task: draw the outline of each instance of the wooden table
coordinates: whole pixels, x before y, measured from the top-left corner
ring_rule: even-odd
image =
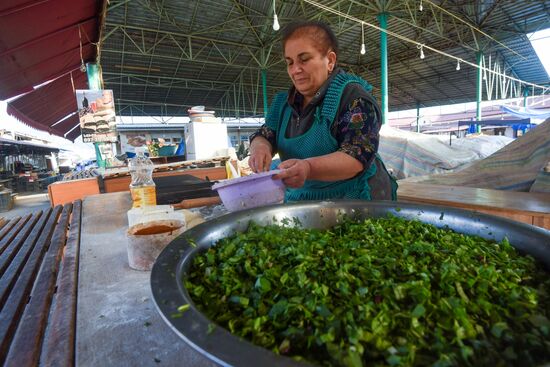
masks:
[[[550,194],[540,193],[515,192],[511,191],[482,189],[476,188],[438,185],[418,183],[399,182],[398,197],[399,201],[423,203],[466,209],[509,218],[518,221],[545,228],[550,230]]]
[[[128,265],[125,234],[128,227],[126,212],[131,206],[130,194],[126,192],[89,196],[85,200],[9,220],[0,219],[0,365],[17,367],[36,366],[187,366],[208,367],[216,365],[183,342],[162,319],[154,304],[150,287],[150,272],[131,270]]]
[[[128,191],[90,196],[83,200],[82,234],[78,291],[76,361],[77,366],[216,366],[182,341],[162,319],[154,304],[150,287],[150,272],[129,269],[126,247],[127,213],[131,206],[131,200]]]

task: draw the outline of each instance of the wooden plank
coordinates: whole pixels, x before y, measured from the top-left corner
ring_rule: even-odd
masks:
[[[478,209],[482,208],[498,210],[509,213],[540,215],[550,218],[550,195],[541,193],[516,192],[510,191],[439,185],[405,182],[399,182],[398,196],[398,200],[409,200],[470,209]]]
[[[76,309],[80,242],[82,207],[82,202],[79,200],[74,203],[68,236],[65,248],[63,261],[61,265],[59,280],[57,287],[56,300],[53,306],[44,345],[43,353],[41,359],[41,365],[48,366],[71,366],[75,364],[76,315]]]
[[[25,240],[19,251],[17,253],[12,259],[5,272],[0,279],[0,308],[3,307],[5,301],[11,290],[14,283],[21,274],[29,256],[35,245],[50,215],[51,209],[50,209],[40,215],[40,218],[36,224],[32,229],[29,235]]]
[[[227,177],[225,166],[220,166],[218,167],[200,168],[175,171],[166,171],[154,172],[153,179],[156,177],[162,177],[180,175],[189,175],[203,179],[215,180],[226,179]],[[129,191],[129,187],[131,180],[130,175],[125,176],[113,177],[104,177],[104,187],[106,193],[126,191]]]
[[[68,204],[74,202],[73,201],[82,199],[90,195],[100,194],[99,186],[97,177],[92,177],[94,178],[55,182],[48,186],[50,201],[52,206]]]
[[[72,204],[64,205],[60,220],[55,229],[47,252],[40,268],[39,273],[35,282],[35,286],[32,290],[30,300],[24,311],[10,347],[4,366],[17,367],[35,366],[38,365],[44,335],[55,289],[58,271],[63,249],[66,241],[66,232],[70,214],[72,209]]]
[[[7,221],[4,217],[0,217],[0,230],[8,223],[8,219]]]
[[[0,241],[0,254],[4,252],[5,248],[7,247],[23,227],[32,215],[30,214],[26,216],[25,216],[18,221],[17,222],[17,223],[8,230]]]
[[[476,211],[492,215],[503,217],[517,221],[533,225],[533,216],[530,214],[524,214],[513,212],[509,212],[505,210],[495,210],[480,208],[482,209],[476,209]]]
[[[6,270],[10,265],[12,260],[18,253],[20,249],[29,235],[33,232],[35,225],[39,219],[42,215],[42,211],[39,211],[32,214],[30,218],[26,223],[24,227],[20,230],[12,241],[8,244],[0,255],[0,277],[3,277]]]
[[[534,216],[533,219],[533,225],[537,226],[550,230],[550,218],[548,217],[538,216]]]
[[[9,296],[0,313],[0,356],[6,356],[10,344],[15,332],[18,323],[28,299],[30,293],[43,258],[50,243],[51,237],[63,207],[59,206],[54,209],[47,222],[44,229],[25,266],[25,270],[17,280]],[[0,358],[1,364],[4,358]]]
[[[16,217],[11,220],[6,222],[4,226],[0,229],[0,242],[3,238],[13,227],[21,218],[20,217]]]

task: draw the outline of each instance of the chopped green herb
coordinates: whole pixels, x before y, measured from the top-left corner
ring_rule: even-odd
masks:
[[[188,310],[190,308],[190,304],[187,304],[179,306],[177,310],[180,312],[184,312]]]
[[[190,304],[184,304],[186,305],[182,305],[177,308],[177,312],[171,314],[171,318],[181,318],[186,311],[190,308]]]
[[[550,360],[550,279],[547,272],[529,256],[521,256],[506,239],[499,243],[438,228],[421,222],[391,217],[358,221],[344,220],[328,230],[302,229],[296,220],[282,219],[282,225],[260,226],[251,222],[247,231],[227,237],[196,257],[184,283],[195,304],[209,319],[238,336],[280,354],[326,366],[364,366],[381,365],[402,366],[425,365],[441,366],[464,365],[540,365]],[[215,324],[209,324],[208,333],[212,332]]]
[[[190,246],[196,248],[197,246],[196,241],[189,237],[186,237],[186,239]]]

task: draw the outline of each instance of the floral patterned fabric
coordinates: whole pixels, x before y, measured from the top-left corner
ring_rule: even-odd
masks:
[[[374,159],[379,143],[379,132],[381,125],[381,121],[372,102],[365,98],[360,97],[354,99],[343,108],[335,125],[336,132],[335,137],[339,144],[339,150],[359,160],[365,168],[369,167]]]

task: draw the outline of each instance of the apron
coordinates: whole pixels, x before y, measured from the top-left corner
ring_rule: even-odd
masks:
[[[331,135],[331,127],[335,119],[342,93],[346,85],[352,82],[359,83],[368,91],[373,88],[361,78],[347,74],[339,74],[333,80],[328,89],[321,105],[316,108],[313,124],[307,132],[296,137],[286,138],[285,133],[292,114],[291,108],[287,102],[287,92],[277,94],[275,98],[266,124],[277,132],[277,148],[282,161],[289,159],[305,159],[329,154],[338,150],[339,146],[337,140]],[[370,167],[354,177],[346,180],[328,182],[313,180],[306,180],[304,185],[300,188],[287,188],[284,201],[342,199],[355,199],[372,200],[370,181],[377,173],[387,175],[391,182],[391,199],[396,200],[397,184],[387,171],[379,155],[377,153],[374,160]]]

